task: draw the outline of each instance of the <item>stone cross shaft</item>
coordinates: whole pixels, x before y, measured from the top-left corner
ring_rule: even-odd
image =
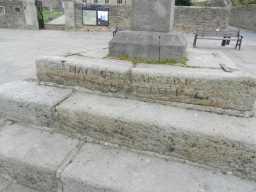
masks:
[[[135,31],[141,31],[162,32],[170,32],[171,17],[173,14],[171,16],[171,12],[175,9],[171,9],[173,0],[133,0],[133,5],[132,9],[133,11],[131,25],[131,29]]]

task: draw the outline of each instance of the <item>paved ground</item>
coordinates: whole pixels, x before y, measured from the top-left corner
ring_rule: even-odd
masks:
[[[76,32],[54,31],[40,31],[18,30],[0,29],[0,83],[2,83],[20,79],[35,78],[35,61],[36,57],[44,55],[56,55],[71,52],[84,52],[88,55],[96,55],[103,56],[107,53],[108,41],[112,38],[111,33],[105,32]],[[220,46],[220,42],[212,41],[199,41],[198,45],[198,49],[207,49],[220,50],[232,58],[237,65],[243,69],[256,74],[256,33],[246,31],[242,31],[245,38],[243,49],[239,51],[229,48],[223,48]],[[193,39],[192,34],[186,34],[189,41],[189,46],[191,46]]]
[[[63,15],[49,22],[48,23],[48,24],[57,25],[64,25],[65,23],[65,15]]]

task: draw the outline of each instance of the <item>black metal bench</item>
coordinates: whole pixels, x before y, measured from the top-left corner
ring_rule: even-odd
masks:
[[[221,43],[222,46],[225,46],[230,44],[230,41],[236,41],[235,49],[241,49],[243,37],[240,33],[240,31],[204,31],[198,31],[193,34],[195,34],[194,39],[193,46],[195,49],[197,42],[198,39],[216,40],[222,40]]]

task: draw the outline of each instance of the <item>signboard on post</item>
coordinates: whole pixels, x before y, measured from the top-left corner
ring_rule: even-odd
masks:
[[[82,7],[83,23],[85,25],[102,26],[108,26],[109,24],[109,7],[101,5],[85,5]]]

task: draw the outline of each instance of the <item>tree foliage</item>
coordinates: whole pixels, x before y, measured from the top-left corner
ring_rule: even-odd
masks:
[[[175,0],[175,5],[180,6],[191,6],[192,5],[191,0]]]

